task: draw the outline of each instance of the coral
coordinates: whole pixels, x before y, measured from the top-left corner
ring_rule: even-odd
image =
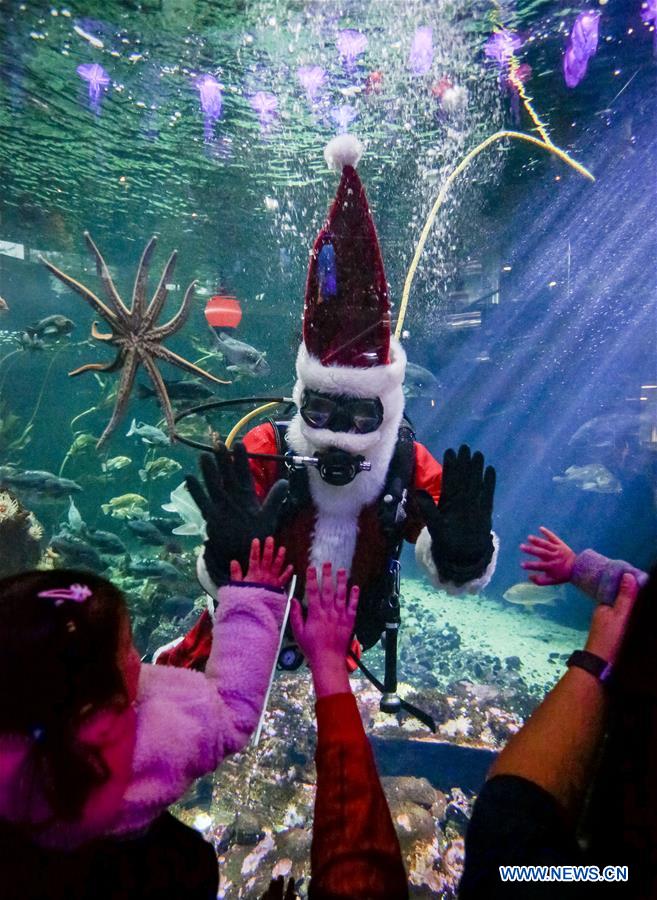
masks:
[[[36,567],[40,560],[41,554],[40,539],[43,534],[43,529],[32,513],[24,508],[11,492],[3,489],[0,493],[0,577],[7,577]]]

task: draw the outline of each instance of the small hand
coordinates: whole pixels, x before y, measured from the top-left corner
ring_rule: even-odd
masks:
[[[347,600],[347,575],[344,569],[338,570],[335,588],[332,580],[331,563],[323,564],[321,590],[318,583],[316,570],[313,566],[308,569],[306,583],[307,613],[305,619],[299,600],[293,599],[290,616],[294,637],[313,671],[338,660],[342,672],[346,671],[345,660],[353,633],[359,596],[359,587],[353,586]]]
[[[538,561],[521,561],[522,568],[543,573],[539,575],[530,575],[528,579],[538,586],[562,584],[570,581],[576,556],[575,552],[553,532],[541,525],[539,531],[544,535],[543,539],[533,535],[528,535],[527,544],[521,544],[520,548],[523,552],[537,557]]]
[[[274,538],[270,536],[265,539],[261,557],[260,550],[261,546],[259,538],[254,539],[251,544],[249,560],[249,567],[245,577],[242,573],[242,568],[237,560],[232,560],[230,564],[230,575],[232,581],[239,582],[243,580],[249,582],[277,588],[284,587],[290,579],[293,569],[292,565],[283,568],[285,560],[286,548],[280,545],[276,554],[274,554],[275,546]]]
[[[589,634],[585,648],[613,665],[618,655],[639,589],[636,579],[629,573],[625,573],[622,577],[619,591],[613,605],[599,604],[593,612]]]

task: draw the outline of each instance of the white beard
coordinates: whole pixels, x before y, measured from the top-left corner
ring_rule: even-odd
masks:
[[[318,361],[310,357],[302,344],[297,361],[298,378],[293,395],[298,407],[304,388],[353,396],[380,398],[384,409],[383,423],[375,432],[365,435],[310,428],[298,412],[289,423],[286,434],[287,443],[296,454],[311,456],[317,451],[331,447],[362,455],[371,463],[371,470],[358,473],[353,482],[343,486],[331,485],[324,481],[316,469],[308,469],[310,493],[317,511],[315,525],[311,541],[310,562],[320,572],[324,561],[331,561],[334,573],[341,567],[350,572],[358,536],[358,518],[362,509],[376,501],[381,493],[395,448],[404,408],[404,399],[402,387],[406,358],[401,345],[391,342],[391,364],[365,369],[320,365]]]

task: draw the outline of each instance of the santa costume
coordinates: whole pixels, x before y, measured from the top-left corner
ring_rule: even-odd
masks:
[[[418,443],[404,417],[404,380],[407,354],[392,334],[387,284],[377,236],[364,189],[356,169],[363,147],[352,135],[341,135],[331,141],[324,152],[329,165],[342,172],[337,194],[312,249],[306,285],[302,343],[298,352],[293,397],[298,410],[287,424],[268,422],[248,431],[243,442],[248,454],[288,454],[318,461],[318,465],[293,474],[289,479],[291,498],[276,524],[275,540],[284,546],[297,576],[297,596],[303,596],[306,567],[330,561],[334,569],[346,568],[351,581],[362,589],[355,635],[366,650],[380,638],[385,625],[385,595],[390,586],[391,558],[398,554],[403,539],[416,544],[416,557],[434,583],[451,592],[475,592],[488,584],[496,563],[497,541],[486,526],[484,550],[465,560],[463,565],[441,567],[441,552],[427,525],[425,510],[439,509],[443,468],[422,444]],[[181,642],[159,654],[157,662],[199,668],[205,663],[211,634],[211,612],[207,614]],[[275,482],[287,473],[278,461],[251,457],[250,468],[258,498],[264,502]],[[198,561],[199,579],[210,596],[215,597],[217,588],[202,558]]]

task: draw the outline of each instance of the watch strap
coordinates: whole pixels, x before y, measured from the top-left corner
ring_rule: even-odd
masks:
[[[576,650],[571,655],[565,664],[569,667],[574,666],[583,669],[595,677],[598,681],[604,685],[608,685],[612,677],[613,669],[612,665],[601,657],[587,650]]]

